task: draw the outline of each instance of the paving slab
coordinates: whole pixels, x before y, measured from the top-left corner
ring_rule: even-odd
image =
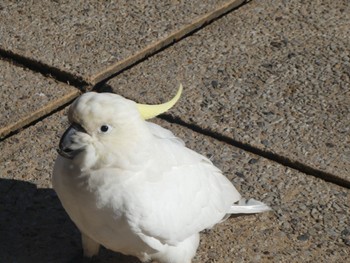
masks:
[[[264,0],[266,1],[252,1],[218,20],[198,32],[107,82],[114,92],[143,103],[159,103],[174,95],[179,82],[183,82],[184,90],[183,97],[174,109],[169,112],[171,116],[242,143],[250,145],[262,151],[286,158],[290,162],[323,172],[328,176],[350,182],[350,10],[350,6],[347,0],[333,1],[329,0],[311,1],[294,0],[288,1]]]
[[[79,90],[66,84],[58,82],[53,79],[15,65],[7,61],[0,60],[0,115],[0,138],[1,138],[14,131],[19,129],[56,109],[79,95]]]
[[[203,233],[199,250],[193,263],[215,262],[347,262],[350,250],[350,195],[349,190],[306,175],[213,139],[204,136],[185,128],[156,119],[155,121],[172,130],[186,142],[189,147],[209,157],[228,177],[245,197],[253,197],[264,201],[273,207],[273,212],[256,215],[233,217],[209,231]],[[1,212],[0,223],[0,257],[5,262],[74,262],[74,258],[81,253],[79,234],[61,206],[57,197],[51,187],[51,174],[59,138],[68,125],[64,110],[58,112],[0,143],[0,208]],[[94,262],[109,263],[115,262],[130,263],[140,263],[137,259],[125,256],[103,249]]]
[[[103,2],[95,0],[83,1],[58,1],[32,2],[29,6],[26,2],[3,0],[0,7],[1,22],[0,33],[0,48],[7,51],[56,68],[64,72],[68,72],[93,84],[105,78],[151,53],[178,39],[207,22],[244,2],[244,0],[168,1],[128,1],[124,0]]]

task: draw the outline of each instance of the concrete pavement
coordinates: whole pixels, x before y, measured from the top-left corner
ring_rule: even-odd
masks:
[[[305,2],[301,0],[283,1],[267,0],[247,2],[235,10],[229,11],[243,1],[196,1],[191,4],[179,1],[172,1],[160,4],[152,1],[131,4],[121,1],[105,4],[92,0],[85,3],[66,1],[32,5],[7,1],[0,4],[1,23],[0,32],[1,141],[0,174],[0,258],[6,262],[72,262],[81,252],[79,233],[64,211],[51,187],[51,175],[59,138],[67,125],[66,110],[72,99],[84,92],[84,88],[106,79],[96,90],[109,90],[143,103],[158,103],[166,100],[174,94],[179,82],[184,84],[184,95],[174,109],[153,121],[171,130],[185,141],[189,147],[211,158],[244,196],[262,200],[273,207],[272,213],[231,218],[210,231],[203,233],[199,250],[194,262],[347,262],[350,252],[350,74],[350,6],[347,0],[334,1],[326,0]],[[94,262],[139,262],[134,258],[125,256],[103,249]],[[215,21],[195,32],[187,33],[217,16]],[[189,33],[187,37],[168,46],[171,41],[180,39]]]
[[[243,2],[243,0],[221,0],[193,1],[189,2],[177,1],[160,2],[156,1],[113,1],[102,4],[95,0],[87,1],[33,2],[29,4],[25,2],[15,2],[5,0],[2,4],[2,25],[0,29],[0,44],[5,51],[23,56],[32,61],[37,61],[42,64],[57,68],[60,71],[93,84],[130,65],[134,62],[159,49],[225,12],[229,11]]]
[[[158,102],[174,93],[179,81],[183,82],[185,93],[177,108],[170,112],[171,117],[180,119],[187,123],[199,126],[203,129],[225,136],[232,140],[251,145],[266,156],[273,154],[276,160],[281,155],[291,164],[302,167],[315,169],[314,173],[345,180],[350,180],[350,52],[350,6],[344,2],[308,2],[301,5],[298,1],[291,1],[287,4],[282,1],[253,1],[226,16],[193,35],[111,80],[108,83],[114,91],[132,99],[153,102]]]

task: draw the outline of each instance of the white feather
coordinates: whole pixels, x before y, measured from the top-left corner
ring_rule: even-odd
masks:
[[[229,211],[230,214],[245,214],[258,213],[270,211],[271,209],[270,207],[263,203],[254,199],[251,199],[247,200],[243,198],[239,200],[238,204],[236,204],[232,205]]]

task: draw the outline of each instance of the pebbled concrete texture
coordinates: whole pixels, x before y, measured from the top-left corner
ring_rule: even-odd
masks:
[[[0,96],[0,138],[1,138],[12,132],[49,113],[58,107],[68,102],[79,95],[79,90],[66,84],[58,82],[52,79],[18,66],[6,61],[0,60],[0,85],[1,89]]]
[[[107,83],[114,92],[143,103],[159,103],[171,97],[180,81],[184,86],[184,94],[178,105],[168,113],[173,117],[257,148],[263,151],[283,156],[293,163],[299,163],[349,182],[350,178],[350,30],[350,6],[347,0],[333,1],[329,0],[311,1],[294,0],[288,1],[267,0],[265,1],[252,1],[173,46],[141,63],[111,80]]]
[[[183,127],[155,119],[154,121],[172,130],[175,134],[183,139],[189,147],[209,157],[228,177],[246,198],[253,197],[270,204],[274,211],[269,213],[231,218],[209,231],[203,233],[199,250],[194,262],[319,262],[323,260],[329,262],[346,262],[349,256],[350,234],[349,208],[350,200],[349,190],[303,174],[213,139],[204,136]],[[0,222],[0,257],[7,262],[74,262],[81,251],[79,233],[68,218],[51,187],[50,178],[59,138],[68,125],[64,110],[58,112],[17,134],[8,138],[0,143],[0,206],[2,213]],[[139,263],[135,258],[127,257],[103,249],[94,262],[108,263],[116,262]]]
[[[147,47],[154,44],[183,28],[194,23],[197,19],[214,11],[224,5],[224,8],[237,5],[244,1],[238,0],[227,1],[223,0],[191,1],[114,1],[103,2],[94,0],[84,1],[57,1],[33,2],[29,5],[24,2],[16,2],[5,0],[0,4],[0,14],[2,18],[2,24],[0,28],[0,45],[1,49],[8,51],[62,70],[92,83],[99,81],[121,68],[117,64],[124,61]],[[157,48],[152,48],[137,59],[143,56]],[[109,71],[99,76],[105,70]],[[180,35],[174,35],[175,39]]]

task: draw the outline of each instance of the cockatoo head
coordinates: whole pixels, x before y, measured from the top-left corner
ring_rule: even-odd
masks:
[[[74,101],[69,110],[68,117],[70,124],[69,128],[65,131],[60,141],[58,152],[63,158],[84,160],[89,162],[91,167],[97,160],[101,163],[106,164],[110,155],[114,154],[120,157],[128,152],[133,151],[142,146],[149,141],[151,135],[146,124],[145,120],[156,116],[166,111],[172,107],[180,97],[182,90],[181,84],[175,97],[168,102],[158,105],[151,105],[139,104],[115,94],[90,92],[84,94]]]

